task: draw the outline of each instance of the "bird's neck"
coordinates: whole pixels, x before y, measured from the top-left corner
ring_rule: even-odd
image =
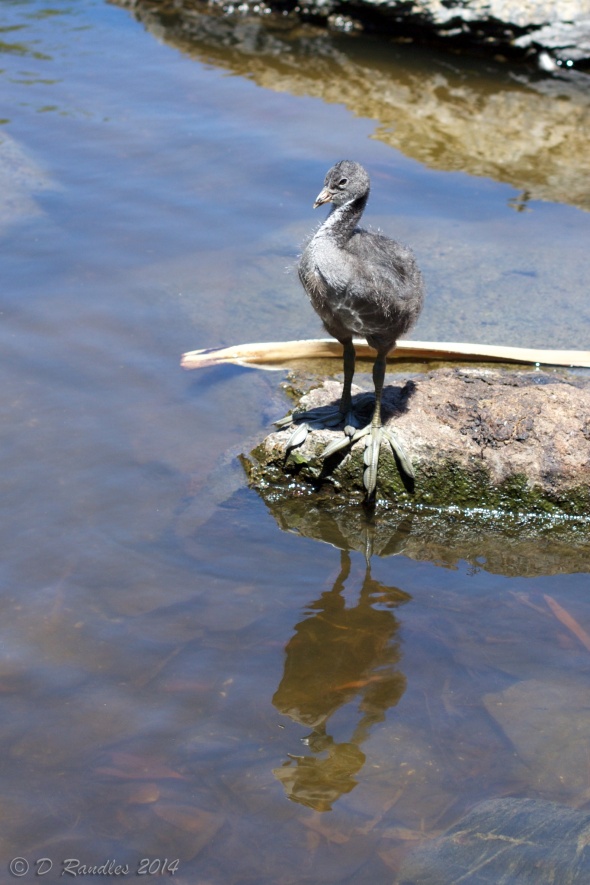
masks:
[[[318,236],[327,236],[336,241],[339,246],[344,246],[352,235],[359,222],[365,208],[368,198],[368,194],[353,200],[352,200],[340,206],[334,207],[331,213],[319,229],[317,233]]]

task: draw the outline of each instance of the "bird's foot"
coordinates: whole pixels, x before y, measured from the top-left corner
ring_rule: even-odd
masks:
[[[274,422],[274,425],[281,430],[292,424],[299,424],[303,422],[307,423],[315,429],[335,426],[342,422],[343,416],[338,407],[320,407],[306,411],[296,411]]]
[[[292,424],[296,426],[286,445],[287,455],[292,449],[302,445],[310,431],[317,429],[330,429],[344,423],[345,440],[349,440],[359,428],[359,420],[351,409],[345,415],[338,406],[330,407],[323,406],[307,411],[294,413],[273,423],[280,430],[285,429]]]
[[[362,428],[358,429],[351,435],[347,435],[330,443],[320,457],[325,458],[364,438],[365,442],[363,483],[369,501],[375,496],[379,458],[381,443],[387,441],[403,472],[409,480],[414,480],[414,471],[408,455],[404,447],[393,431],[380,425],[370,424]]]

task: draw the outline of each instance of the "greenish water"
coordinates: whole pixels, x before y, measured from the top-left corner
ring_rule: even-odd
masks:
[[[185,375],[178,366],[182,351],[246,341],[318,336],[320,329],[292,271],[301,242],[318,219],[311,206],[328,165],[345,154],[364,162],[374,177],[368,221],[416,247],[430,293],[415,338],[590,348],[587,290],[590,222],[575,169],[570,169],[571,205],[549,190],[558,173],[536,152],[535,175],[476,168],[465,160],[454,169],[427,145],[436,125],[382,139],[383,104],[358,106],[357,71],[372,64],[400,108],[411,77],[488,97],[486,108],[529,95],[536,110],[540,86],[519,83],[503,71],[397,47],[390,58],[368,45],[306,32],[283,61],[302,81],[297,89],[241,22],[242,40],[175,40],[160,30],[155,35],[127,11],[95,0],[5,2],[0,5],[2,293],[0,299],[2,454],[0,717],[0,858],[4,868],[17,856],[31,865],[22,881],[33,881],[42,857],[54,864],[44,881],[58,881],[67,858],[86,868],[116,861],[132,875],[146,858],[153,874],[178,858],[174,880],[186,883],[391,883],[407,850],[453,823],[478,800],[504,795],[533,796],[583,808],[588,802],[586,704],[590,652],[583,642],[590,625],[587,564],[560,546],[507,543],[500,552],[484,533],[409,536],[407,525],[379,544],[368,569],[358,515],[342,515],[342,531],[320,514],[311,533],[291,514],[276,512],[248,490],[234,456],[250,449],[287,405],[281,375],[229,367]],[[327,77],[314,65],[323,44]],[[113,866],[100,880],[121,881]],[[539,191],[522,201],[524,184]]]

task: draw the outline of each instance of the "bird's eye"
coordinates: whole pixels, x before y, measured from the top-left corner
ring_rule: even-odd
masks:
[[[340,181],[338,186],[341,187],[345,186],[346,185],[348,181],[347,178],[343,177]]]

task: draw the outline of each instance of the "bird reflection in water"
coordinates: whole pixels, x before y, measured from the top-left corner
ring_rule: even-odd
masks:
[[[356,604],[348,607],[344,594],[352,590],[351,561],[348,550],[342,550],[340,571],[333,587],[310,606],[308,616],[295,626],[295,634],[287,645],[284,675],[273,698],[274,707],[294,721],[312,729],[305,741],[311,755],[290,755],[289,760],[273,771],[290,799],[319,811],[329,811],[336,800],[356,786],[355,776],[363,766],[366,757],[361,748],[374,725],[384,720],[388,709],[396,705],[404,693],[407,680],[398,667],[401,655],[398,637],[399,621],[393,610],[412,597],[397,588],[385,586],[372,577],[369,555]],[[355,701],[357,705],[356,720],[349,741],[336,741],[329,733],[328,722],[337,710]]]

